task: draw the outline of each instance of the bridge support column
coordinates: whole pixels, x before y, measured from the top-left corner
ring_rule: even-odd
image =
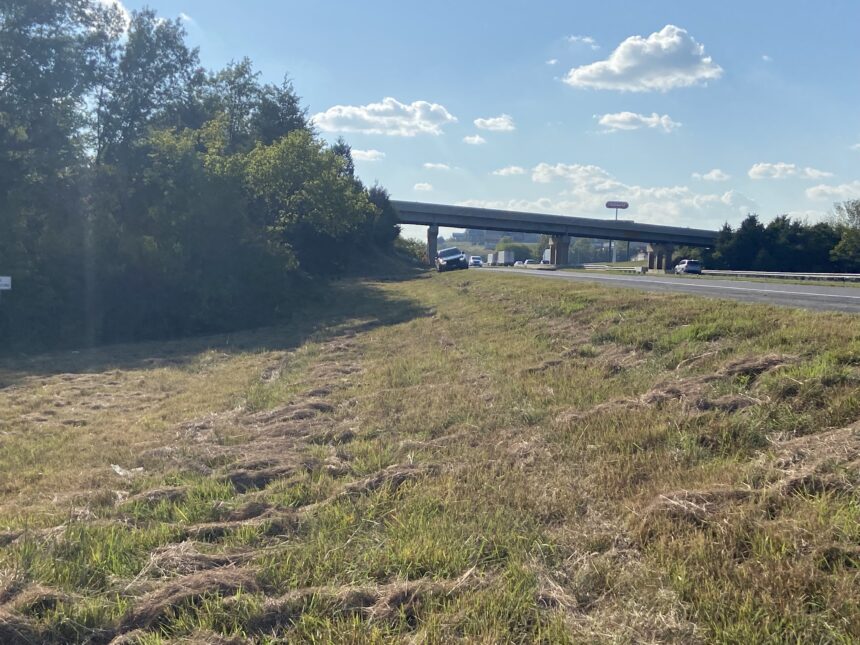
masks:
[[[430,265],[434,265],[437,254],[437,245],[439,230],[438,225],[429,225],[427,232],[427,260]]]
[[[672,245],[664,244],[649,244],[647,248],[648,254],[648,270],[658,272],[667,272],[671,268],[672,262],[672,256],[674,249]]]
[[[570,236],[563,235],[553,235],[550,239],[550,263],[557,266],[566,266],[569,262]]]

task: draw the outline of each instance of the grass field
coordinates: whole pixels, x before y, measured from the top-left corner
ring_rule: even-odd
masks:
[[[860,319],[850,315],[806,312],[675,295],[652,294],[470,271],[399,280],[346,282],[296,313],[290,325],[218,337],[112,347],[0,362],[0,643],[331,642],[504,642],[851,643],[860,640],[860,353]]]

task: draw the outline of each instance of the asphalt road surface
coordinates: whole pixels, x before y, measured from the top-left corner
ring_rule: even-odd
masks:
[[[860,313],[860,287],[842,286],[783,284],[768,282],[717,279],[703,276],[685,278],[663,277],[651,275],[610,275],[606,274],[507,268],[491,268],[492,272],[516,274],[528,278],[596,282],[610,286],[658,292],[676,292],[708,297],[819,310],[829,310]]]

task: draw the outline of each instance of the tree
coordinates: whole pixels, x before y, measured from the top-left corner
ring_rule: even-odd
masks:
[[[503,237],[496,245],[496,251],[501,251],[506,250],[514,252],[515,261],[523,261],[527,259],[534,259],[534,253],[532,248],[526,244],[513,242],[510,237]]]
[[[845,269],[851,271],[860,271],[860,199],[835,204],[835,219],[838,230],[841,234],[838,242],[833,248],[830,254],[831,259],[837,262]]]

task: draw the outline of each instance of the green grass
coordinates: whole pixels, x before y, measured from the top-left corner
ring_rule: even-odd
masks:
[[[285,327],[161,345],[146,344],[16,361],[0,365],[0,425],[0,610],[41,642],[79,642],[111,636],[174,582],[182,591],[143,625],[136,642],[151,644],[226,636],[258,642],[716,642],[856,642],[860,637],[857,578],[860,561],[860,505],[853,437],[834,443],[827,433],[860,420],[860,322],[852,316],[611,289],[591,284],[526,283],[512,276],[477,271],[379,282],[345,282]],[[776,369],[709,378],[733,363],[776,354],[786,363]],[[776,459],[795,437],[822,436],[820,455],[813,443],[783,463]],[[227,562],[244,582],[239,589],[214,582]],[[109,464],[144,471],[120,478]],[[732,411],[713,405],[723,399],[746,404]],[[677,393],[648,404],[648,397],[667,388]],[[147,499],[148,490],[181,491]]]

